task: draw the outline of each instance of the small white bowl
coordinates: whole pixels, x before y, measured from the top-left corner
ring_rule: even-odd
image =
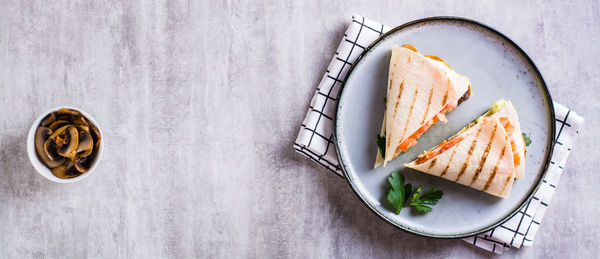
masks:
[[[94,173],[97,166],[102,157],[105,139],[105,138],[99,125],[94,119],[94,118],[84,111],[73,107],[61,106],[49,110],[45,112],[34,121],[29,131],[27,139],[27,151],[29,159],[31,163],[39,174],[52,181],[60,183],[73,183],[81,180]],[[42,119],[52,112],[57,111],[62,108],[66,108],[80,112],[83,116],[94,124],[97,128],[102,138],[99,145],[96,156],[92,162],[88,171],[74,178],[63,179],[59,178],[52,174],[50,169],[43,164],[37,155],[35,148],[35,133]]]

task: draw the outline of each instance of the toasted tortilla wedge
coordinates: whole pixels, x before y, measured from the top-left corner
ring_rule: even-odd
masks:
[[[375,167],[388,162],[401,153],[406,151],[416,144],[418,138],[439,120],[445,121],[445,114],[456,108],[459,102],[467,99],[471,95],[469,79],[455,72],[440,58],[433,56],[424,56],[413,47],[408,44],[401,47],[393,46],[389,67],[386,109],[380,137],[385,137],[384,149],[380,146],[376,160]]]
[[[513,155],[509,138],[504,128],[497,117],[488,117],[483,123],[479,123],[470,128],[461,135],[464,139],[435,157],[419,164],[414,161],[405,166],[455,182],[501,197],[508,197],[514,180],[515,167],[513,163]]]
[[[524,174],[525,145],[522,139],[520,125],[516,111],[512,103],[501,99],[492,105],[488,111],[468,125],[456,134],[421,155],[414,161],[404,166],[434,175],[501,197],[508,197],[515,177],[520,179]]]
[[[519,165],[517,166],[515,171],[515,175],[517,179],[521,179],[524,175],[525,162],[525,143],[522,134],[522,132],[516,109],[514,107],[509,100],[500,110],[492,115],[499,118],[503,117],[507,117],[512,125],[514,126],[514,131],[510,134],[511,144],[514,145],[515,156],[518,156],[515,159],[519,161]]]

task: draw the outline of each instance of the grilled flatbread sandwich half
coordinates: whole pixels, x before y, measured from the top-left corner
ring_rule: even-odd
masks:
[[[432,55],[422,55],[417,49],[410,45],[405,45],[401,47],[393,46],[389,67],[386,107],[381,132],[377,137],[378,152],[374,168],[382,164],[385,165],[391,160],[400,154],[407,151],[417,143],[417,139],[439,120],[446,122],[445,114],[451,111],[464,101],[470,97],[471,93],[470,81],[467,77],[459,74],[440,58]]]
[[[405,166],[477,189],[499,197],[508,197],[515,178],[520,178],[524,176],[525,146],[516,111],[512,103],[504,100],[499,100],[491,106],[491,109],[469,124],[457,133],[436,146],[420,155],[416,160],[405,165]]]

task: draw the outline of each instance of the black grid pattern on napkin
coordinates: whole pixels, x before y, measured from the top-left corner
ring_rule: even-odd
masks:
[[[340,92],[343,85],[343,81],[350,67],[355,60],[373,40],[384,34],[388,29],[383,25],[374,26],[377,24],[359,16],[353,16],[352,23],[359,26],[351,26],[344,35],[344,39],[318,87],[309,107],[307,118],[301,126],[301,133],[304,131],[311,134],[307,143],[294,143],[295,150],[328,169],[339,175],[343,174],[337,161],[333,129],[335,114],[334,114]],[[336,159],[324,159],[324,155],[328,155]],[[323,140],[327,142],[324,151],[322,147]],[[319,143],[315,144],[317,138],[319,139]]]

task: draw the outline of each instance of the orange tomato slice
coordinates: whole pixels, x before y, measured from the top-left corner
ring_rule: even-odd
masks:
[[[513,153],[515,167],[520,165],[520,158],[518,153],[516,150],[516,143],[513,137],[513,135],[515,127],[512,125],[507,117],[502,117],[498,119],[505,129],[505,130],[509,137],[511,144],[511,149]]]

